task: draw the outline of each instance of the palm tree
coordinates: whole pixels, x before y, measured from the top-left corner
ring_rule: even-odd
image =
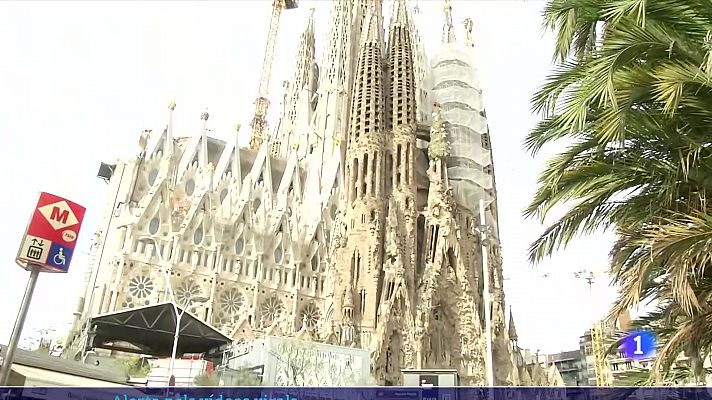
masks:
[[[665,324],[679,328],[662,349],[657,367],[664,369],[678,353],[683,343],[696,343],[685,350],[695,358],[700,358],[709,346],[709,334],[698,328],[707,318],[708,291],[704,288],[712,247],[712,210],[705,199],[712,190],[712,61],[710,54],[712,38],[712,2],[702,0],[550,0],[544,11],[545,26],[556,31],[555,69],[533,99],[533,110],[543,113],[543,119],[526,138],[526,147],[534,156],[543,147],[563,138],[569,146],[548,162],[538,181],[538,189],[524,215],[544,219],[553,207],[566,205],[569,212],[548,227],[530,247],[530,260],[538,262],[580,235],[603,229],[616,229],[618,239],[612,250],[611,272],[622,291],[612,314],[637,306],[641,301],[657,301],[666,309]]]
[[[621,288],[620,295],[610,314],[617,315],[629,304],[635,304],[639,298],[658,301],[657,310],[639,321],[639,327],[655,330],[662,345],[653,367],[656,382],[664,381],[675,359],[682,353],[689,358],[692,372],[696,382],[703,383],[707,371],[703,369],[703,360],[709,353],[712,342],[710,331],[712,324],[712,269],[708,268],[712,241],[712,215],[683,217],[643,231],[639,234],[622,236],[618,243],[629,241],[631,237],[639,236],[648,243],[654,243],[647,255],[636,258],[635,262],[622,263],[614,257],[613,262]],[[615,255],[624,254],[628,251],[624,248]]]

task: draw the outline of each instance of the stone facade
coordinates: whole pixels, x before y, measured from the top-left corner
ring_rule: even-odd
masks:
[[[233,370],[261,367],[262,386],[298,386],[319,387],[368,386],[372,380],[370,373],[370,355],[368,350],[356,348],[331,345],[312,340],[301,340],[294,338],[264,336],[258,339],[234,344],[225,354],[224,358],[229,360],[225,366]]]
[[[203,114],[204,130],[193,138],[175,138],[171,118],[162,134],[146,140],[138,157],[118,162],[111,182],[109,205],[102,230],[96,234],[93,271],[83,300],[82,317],[155,303],[175,294],[176,301],[238,341],[265,336],[286,336],[371,350],[373,378],[381,384],[399,384],[403,368],[456,368],[464,385],[484,384],[484,320],[482,248],[488,248],[496,384],[518,384],[517,362],[505,323],[503,282],[497,223],[496,195],[486,120],[471,55],[470,22],[465,45],[457,44],[447,1],[443,47],[429,64],[415,26],[414,12],[404,0],[396,0],[386,36],[380,0],[335,0],[323,64],[315,67],[313,16],[301,38],[294,77],[285,87],[284,114],[272,138],[255,151],[239,147],[237,136],[227,142],[207,137],[208,112]],[[480,221],[479,199],[486,201],[486,221]],[[480,228],[489,231],[487,247],[480,244]]]

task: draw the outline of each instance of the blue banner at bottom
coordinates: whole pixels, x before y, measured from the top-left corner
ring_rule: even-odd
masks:
[[[462,388],[434,387],[430,388],[386,387],[344,388],[277,388],[255,387],[175,388],[118,387],[112,388],[103,388],[16,387],[12,388],[0,388],[0,400],[20,399],[35,400],[224,400],[481,400],[662,400],[669,399],[702,400],[712,399],[712,388],[696,387],[611,387],[607,388],[593,387],[540,387]]]

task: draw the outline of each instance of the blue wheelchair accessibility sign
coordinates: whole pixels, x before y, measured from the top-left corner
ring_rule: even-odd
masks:
[[[59,270],[66,272],[70,264],[73,252],[73,249],[66,247],[60,245],[55,243],[52,243],[47,259],[47,264],[54,267]]]

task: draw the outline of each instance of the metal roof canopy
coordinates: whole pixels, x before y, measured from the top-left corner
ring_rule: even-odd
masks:
[[[177,354],[196,353],[206,353],[212,349],[232,342],[231,339],[189,312],[182,309],[172,302],[163,302],[157,304],[99,315],[90,319],[93,339],[89,347],[109,349],[131,352],[139,352],[156,356],[171,356],[176,324],[175,306],[180,314],[182,313],[177,350]],[[116,342],[124,342],[135,345],[142,350],[123,348]]]

